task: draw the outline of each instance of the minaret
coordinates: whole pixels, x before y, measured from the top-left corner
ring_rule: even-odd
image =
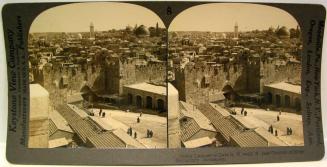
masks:
[[[238,38],[238,23],[236,21],[234,28],[234,38]]]
[[[159,36],[159,26],[157,21],[156,26],[156,36]]]
[[[95,39],[94,26],[92,22],[90,24],[90,39]]]

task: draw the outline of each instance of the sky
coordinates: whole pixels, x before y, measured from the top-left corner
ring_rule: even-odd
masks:
[[[69,4],[51,8],[41,13],[33,22],[30,28],[30,33],[39,32],[85,32],[89,31],[90,23],[93,22],[96,31],[100,31],[114,29],[124,29],[128,25],[133,27],[137,24],[140,25],[142,24],[148,27],[151,26],[155,26],[158,21],[160,27],[164,27],[162,22],[160,18],[153,12],[146,8],[136,5],[126,3],[110,2],[98,2],[96,3],[79,3]]]
[[[206,4],[193,7],[190,8],[177,15],[169,27],[168,31],[201,31],[224,32],[232,32],[237,21],[239,31],[249,31],[257,29],[262,30],[268,29],[270,27],[285,26],[288,28],[296,28],[298,24],[297,22],[290,14],[283,10],[278,8],[262,5],[253,4],[227,3],[214,3],[210,4]]]

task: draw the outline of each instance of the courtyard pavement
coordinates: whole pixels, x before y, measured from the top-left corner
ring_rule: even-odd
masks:
[[[167,148],[167,118],[156,115],[146,114],[143,113],[140,117],[140,113],[128,112],[120,110],[116,110],[102,109],[102,112],[106,113],[105,119],[98,116],[100,109],[93,109],[95,116],[93,117],[99,117],[103,121],[115,129],[119,128],[127,132],[127,130],[130,126],[133,130],[133,138],[136,131],[137,135],[136,141],[137,140],[148,148]],[[153,138],[147,138],[147,129],[152,130],[153,132]],[[137,120],[138,116],[141,122],[137,123]]]
[[[247,112],[247,116],[245,116],[241,115],[241,108],[237,107],[233,107],[235,108],[231,108],[231,109],[236,111],[237,115],[233,116],[243,124],[247,125],[250,129],[259,128],[263,128],[267,130],[268,131],[269,126],[272,125],[274,129],[277,129],[278,134],[277,138],[278,138],[288,145],[293,146],[303,146],[304,144],[303,133],[303,128],[302,115],[297,114],[295,113],[281,112],[281,116],[278,111],[269,111],[262,109],[248,108],[244,108]],[[287,127],[292,128],[293,132],[293,134],[291,135],[287,135],[286,132]],[[277,121],[277,117],[279,115],[280,119],[280,121]]]

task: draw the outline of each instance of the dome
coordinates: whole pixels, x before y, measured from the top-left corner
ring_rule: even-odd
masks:
[[[290,35],[290,34],[286,27],[284,26],[282,27],[277,30],[276,31],[276,35],[280,37],[286,37]]]
[[[148,36],[149,34],[149,32],[146,26],[142,25],[138,27],[137,27],[135,31],[135,34],[138,36]]]

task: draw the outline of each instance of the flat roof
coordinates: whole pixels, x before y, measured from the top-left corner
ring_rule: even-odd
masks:
[[[44,97],[49,96],[49,94],[47,90],[40,85],[38,84],[30,84],[30,96],[31,98],[36,97]]]
[[[168,95],[178,95],[178,91],[172,84],[168,83]]]
[[[166,95],[167,93],[167,88],[164,86],[152,84],[144,82],[142,83],[140,83],[129,85],[124,86],[124,87],[133,89],[140,90],[146,92],[148,92],[162,95]]]
[[[53,139],[54,140],[49,140],[48,145],[49,143],[49,148],[54,148],[68,145],[69,144],[66,138],[64,136],[63,138]]]
[[[83,98],[81,93],[76,93],[78,94],[68,95],[67,98],[67,103],[73,103],[81,101],[83,101]]]
[[[191,140],[190,140],[182,143],[184,144],[185,148],[195,148],[204,146],[209,145],[213,143],[213,139],[211,139],[208,137],[204,137],[200,138],[197,139]]]
[[[280,83],[276,83],[265,85],[265,87],[266,87],[282,90],[294,93],[301,94],[301,87],[300,85],[296,85],[285,82],[278,82]]]

